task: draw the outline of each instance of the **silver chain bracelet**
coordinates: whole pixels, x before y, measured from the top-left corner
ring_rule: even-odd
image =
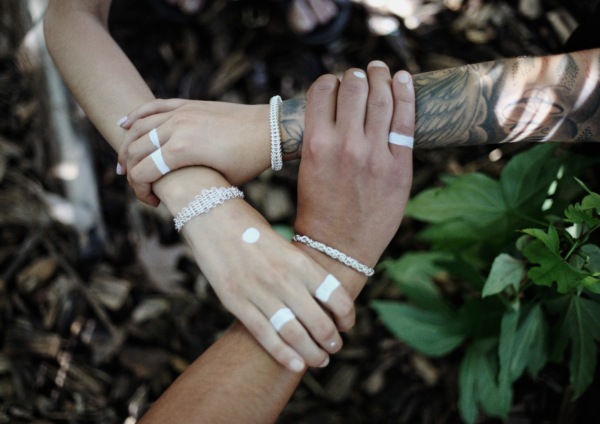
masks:
[[[279,123],[280,107],[282,100],[280,96],[275,96],[270,99],[270,123],[271,145],[271,166],[273,170],[278,171],[282,169],[282,161],[281,138]]]
[[[184,225],[184,224],[194,217],[207,212],[227,200],[235,198],[244,198],[244,193],[236,187],[224,188],[226,187],[218,188],[214,187],[209,190],[204,190],[190,203],[188,207],[183,208],[174,220],[175,226],[179,232]]]
[[[316,241],[304,235],[295,235],[292,239],[292,241],[300,242],[329,256],[332,258],[337,260],[359,272],[364,274],[369,277],[374,274],[374,269],[367,266],[339,251],[322,243]]]

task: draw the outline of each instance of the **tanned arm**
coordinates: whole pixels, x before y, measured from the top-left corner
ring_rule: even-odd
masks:
[[[415,148],[428,148],[528,141],[600,142],[600,48],[575,53],[545,57],[508,59],[419,74],[413,77],[416,94],[416,111]],[[286,161],[300,157],[304,130],[305,99],[294,99],[283,102],[281,111],[282,147]]]

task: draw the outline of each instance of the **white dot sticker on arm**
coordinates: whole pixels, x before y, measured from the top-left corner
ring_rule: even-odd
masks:
[[[243,241],[247,243],[252,244],[256,243],[259,239],[260,237],[260,233],[258,229],[252,227],[248,229],[243,233],[242,237]]]

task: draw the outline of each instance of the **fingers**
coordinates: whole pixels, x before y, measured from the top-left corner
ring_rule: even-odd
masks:
[[[162,114],[154,115],[136,121],[125,134],[123,140],[119,153],[118,162],[123,168],[123,173],[128,173],[128,163],[130,152],[130,145],[137,140],[150,133],[154,129],[159,127],[171,118],[171,113],[164,113]],[[148,147],[153,147],[150,153],[156,148],[153,145],[151,141]],[[146,140],[150,140],[149,136]],[[138,161],[142,159],[139,157]]]
[[[374,142],[380,143],[380,147],[387,144],[389,132],[393,111],[392,80],[387,65],[380,61],[372,61],[367,68],[369,89],[367,103],[365,126],[365,133],[368,139]]]
[[[303,361],[310,366],[317,367],[323,364],[328,357],[328,354],[316,344],[307,331],[307,325],[302,318],[296,317],[289,306],[282,303],[277,299],[267,298],[266,296],[256,295],[253,302],[269,321],[272,330],[278,332],[281,339],[303,358]],[[311,302],[315,305],[315,308],[320,309],[314,300],[310,299],[308,302],[300,302],[304,304],[299,308],[294,308],[297,312],[307,308]],[[328,318],[321,309],[323,316],[319,316],[319,318],[330,323],[335,333],[335,327],[329,318]],[[269,350],[266,345],[265,349]]]
[[[345,72],[343,79],[338,90],[336,121],[336,127],[340,126],[342,128],[351,131],[359,131],[364,132],[366,105],[369,90],[369,86],[365,72],[359,69],[353,68]]]
[[[337,327],[340,331],[348,331],[355,325],[355,312],[354,303],[347,292],[333,275],[329,273],[318,286],[314,284],[315,280],[310,281],[313,283],[308,289],[314,297],[319,300],[322,305],[331,312],[335,319]],[[328,346],[322,344],[326,349]],[[334,352],[327,350],[331,353]]]
[[[340,84],[338,79],[333,75],[323,75],[317,79],[310,88],[307,94],[307,99],[305,117],[305,122],[311,122],[310,128],[305,128],[306,133],[311,132],[318,134],[332,127],[335,122],[335,118],[338,88]]]
[[[125,129],[130,129],[133,124],[140,119],[146,118],[151,115],[168,112],[172,111],[182,106],[186,103],[186,99],[169,99],[165,100],[161,99],[156,99],[156,100],[146,103],[133,110],[126,116],[119,120],[118,125]]]
[[[414,136],[415,118],[415,97],[414,88],[410,74],[405,71],[399,71],[394,77],[392,86],[394,101],[394,109],[389,140],[390,149],[393,155],[397,158],[401,155],[405,155],[410,152],[412,154]]]
[[[284,342],[268,320],[254,305],[248,304],[245,313],[239,314],[239,318],[250,332],[269,354],[279,363],[291,371],[297,373],[303,371],[305,367],[305,361],[296,351]]]

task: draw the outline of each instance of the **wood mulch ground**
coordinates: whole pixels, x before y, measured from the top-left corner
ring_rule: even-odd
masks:
[[[48,131],[47,100],[40,95],[43,82],[39,69],[25,64],[18,52],[25,34],[16,0],[1,1],[0,12],[0,422],[134,423],[171,382],[229,326],[233,317],[224,310],[164,211],[145,207],[135,199],[124,178],[115,176],[116,156],[73,104],[73,122],[90,140],[100,196],[104,232],[82,235],[47,214],[48,197],[66,194],[54,171]],[[583,19],[593,3],[548,0],[492,1],[482,0],[400,1],[373,0],[355,4],[349,24],[341,38],[326,46],[310,47],[299,44],[285,27],[278,4],[258,1],[209,0],[207,10],[185,24],[170,22],[155,13],[147,0],[114,1],[110,29],[157,96],[265,104],[275,93],[287,98],[302,96],[316,77],[327,72],[338,74],[353,66],[364,68],[370,60],[382,59],[394,70],[405,68],[414,73],[507,57],[559,53],[562,33],[553,16]],[[357,300],[357,326],[344,336],[345,346],[326,369],[309,370],[280,418],[279,423],[351,423],[450,424],[461,423],[456,404],[459,351],[442,358],[426,358],[391,336],[366,305],[373,298],[400,299],[403,295],[387,280],[377,274]],[[600,390],[597,380],[577,403],[571,403],[567,366],[548,365],[535,382],[525,377],[517,383],[509,424],[559,423],[591,423]],[[503,158],[492,163],[488,156],[495,146],[415,151],[414,193],[439,183],[437,175],[481,171],[497,177],[508,159],[527,145],[502,146]],[[275,225],[294,225],[296,166],[288,165],[277,175],[267,172],[244,187],[248,200]],[[421,224],[406,219],[384,257],[427,248],[414,237]],[[598,155],[598,146],[585,145],[566,148]],[[501,422],[481,415],[480,424]]]

